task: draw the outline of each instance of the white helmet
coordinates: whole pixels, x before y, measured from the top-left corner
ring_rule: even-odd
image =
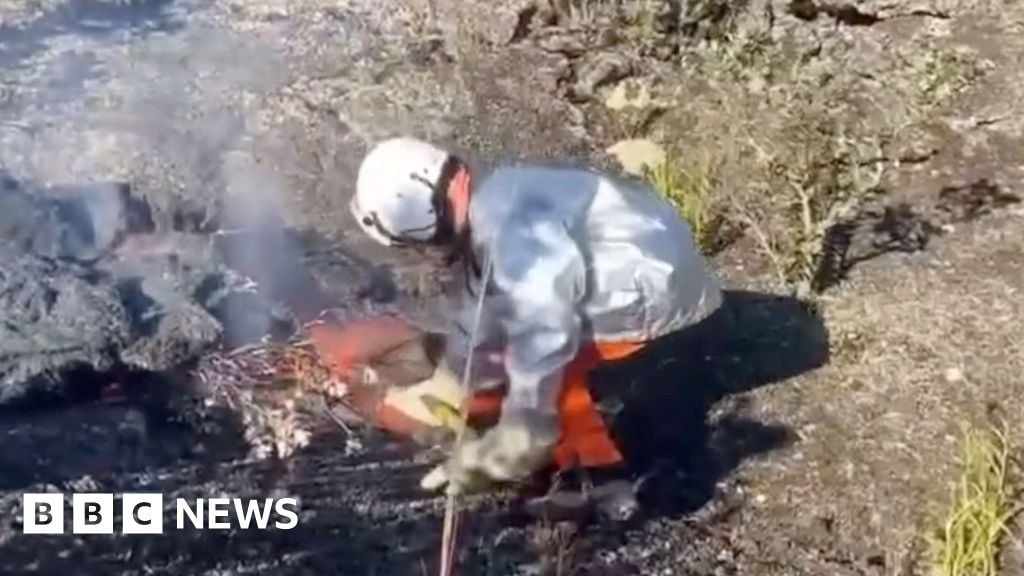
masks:
[[[412,243],[428,243],[436,238],[440,217],[446,206],[445,174],[453,155],[426,142],[406,137],[387,139],[376,145],[363,160],[358,173],[355,194],[350,202],[350,210],[364,231],[378,243],[389,246]]]

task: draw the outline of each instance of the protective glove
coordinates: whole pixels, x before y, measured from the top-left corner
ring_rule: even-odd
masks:
[[[493,484],[523,480],[549,462],[559,436],[556,416],[531,411],[515,411],[503,414],[496,425],[481,435],[467,429],[448,461],[435,468],[421,480],[421,487],[426,490],[437,491],[447,486],[449,493],[461,494],[479,491]]]
[[[463,390],[456,374],[442,358],[435,368],[431,376],[413,384],[404,386],[394,386],[387,391],[383,403],[428,427],[444,427],[457,431],[461,422],[458,418],[458,409],[464,398]]]

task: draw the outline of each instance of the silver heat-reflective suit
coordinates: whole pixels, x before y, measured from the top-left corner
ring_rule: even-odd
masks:
[[[482,267],[489,252],[492,262],[492,271],[477,342],[504,348],[503,376],[490,382],[508,379],[504,407],[554,413],[563,370],[586,341],[648,341],[699,322],[721,306],[721,288],[697,250],[688,223],[667,203],[641,182],[578,169],[519,166],[498,168],[474,185],[470,207],[470,222],[474,249]],[[457,304],[449,362],[461,372],[466,355],[477,302],[476,291],[463,293]],[[487,361],[474,354],[475,386],[486,387]]]

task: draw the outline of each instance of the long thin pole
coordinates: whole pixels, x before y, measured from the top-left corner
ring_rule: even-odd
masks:
[[[458,450],[463,438],[464,432],[468,426],[468,409],[471,392],[470,387],[471,366],[478,338],[483,306],[491,271],[492,262],[489,250],[485,255],[485,262],[483,268],[472,328],[470,334],[470,343],[466,359],[462,382],[463,400],[460,410],[462,425],[457,432],[453,445],[453,453]],[[446,502],[443,526],[439,576],[451,576],[453,570],[455,557],[455,541],[457,534],[459,519],[457,494],[450,482],[446,490]]]

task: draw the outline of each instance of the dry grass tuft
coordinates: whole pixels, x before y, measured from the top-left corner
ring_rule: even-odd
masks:
[[[343,401],[346,394],[345,384],[337,380],[308,343],[289,343],[245,347],[237,350],[204,356],[196,370],[196,377],[208,388],[210,406],[221,405],[236,412],[242,420],[245,439],[250,445],[252,457],[258,459],[274,458],[285,459],[309,444],[314,424],[308,411],[315,407],[319,416],[325,411],[336,423],[343,424],[332,411],[329,403]],[[346,448],[348,452],[359,450],[358,438],[348,435]]]
[[[714,243],[715,200],[714,195],[717,187],[716,166],[707,155],[686,163],[682,163],[670,155],[662,162],[653,168],[646,168],[646,177],[657,192],[675,206],[681,216],[690,223],[695,240],[702,251],[708,254]]]
[[[540,562],[540,573],[552,576],[567,576],[577,573],[577,563],[580,558],[576,540],[576,529],[572,524],[563,522],[557,523],[545,520],[531,531],[531,546],[538,554]]]
[[[987,430],[969,429],[964,438],[961,476],[953,491],[951,506],[943,526],[938,535],[933,538],[931,554],[932,573],[936,576],[996,576],[999,570],[998,562],[1001,542],[1008,533],[1010,520],[1022,509],[1011,477],[1012,465],[1006,432],[995,428]]]

